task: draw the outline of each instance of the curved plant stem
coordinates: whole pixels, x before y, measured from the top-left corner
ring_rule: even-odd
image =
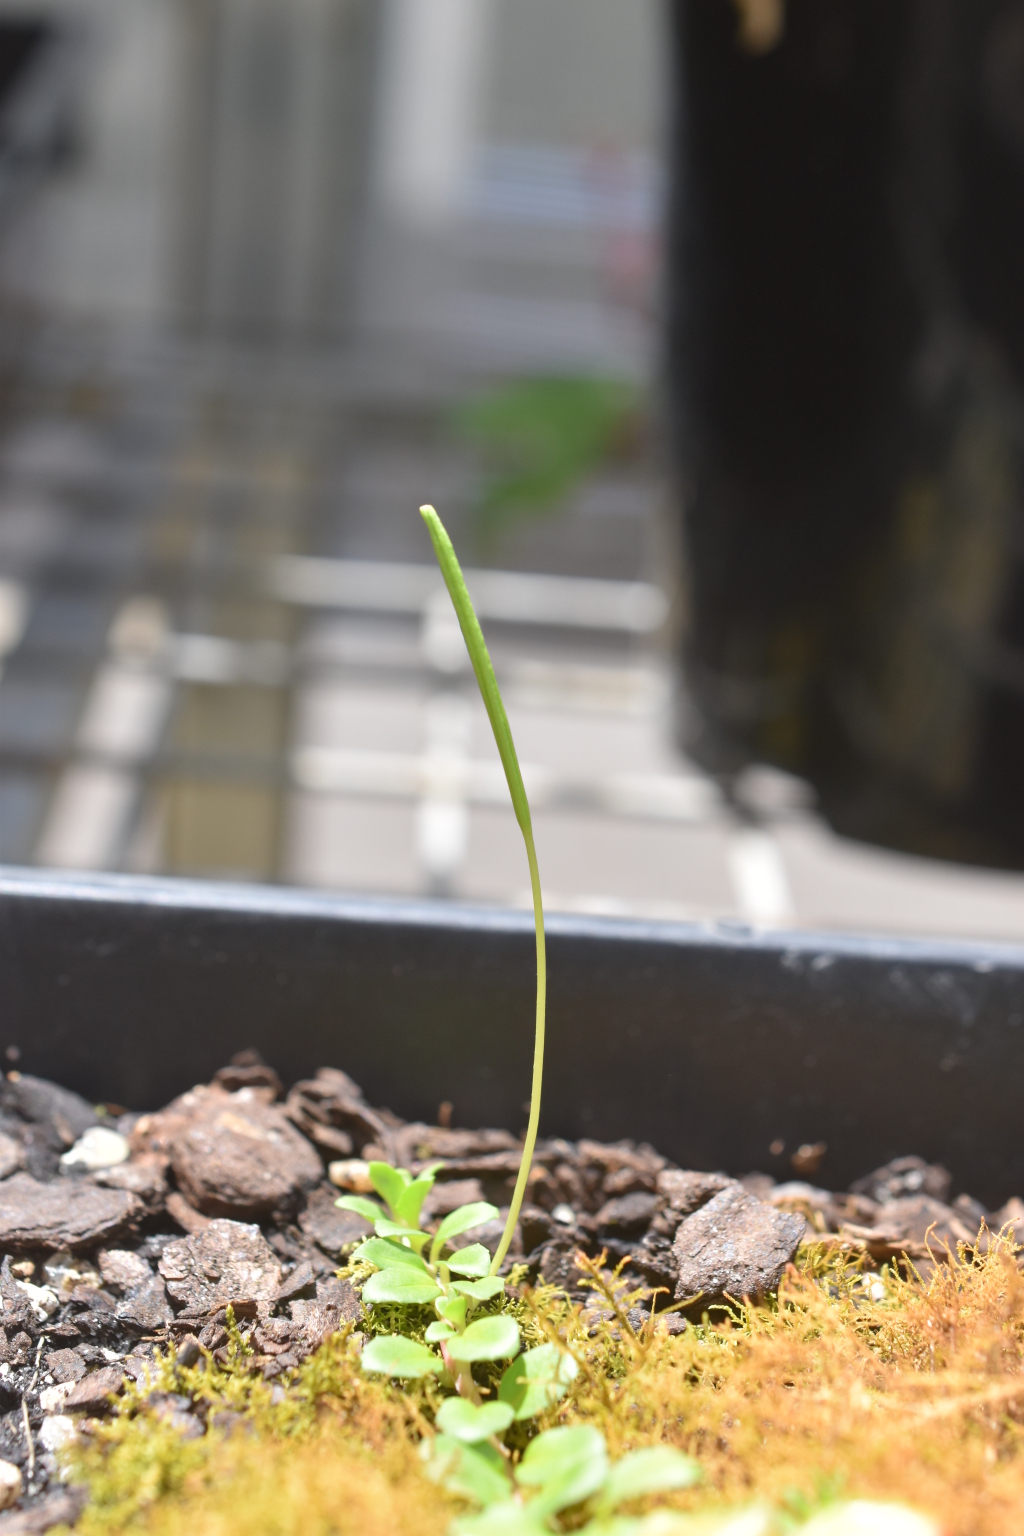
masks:
[[[426,505],[419,510],[429,531],[439,565],[457,616],[505,772],[515,814],[525,842],[530,871],[536,931],[537,967],[537,995],[535,1041],[531,1101],[527,1133],[509,1215],[489,1272],[495,1275],[508,1251],[526,1191],[539,1124],[545,1036],[546,1000],[546,955],[541,888],[529,806],[509,725],[487,647],[451,541],[434,508]]]
[[[519,1171],[506,1224],[490,1268],[492,1274],[497,1273],[509,1247],[526,1191],[539,1125],[545,1039],[546,1007],[546,951],[541,887],[532,829],[524,835],[529,863],[535,922],[537,963],[537,989],[534,1060],[529,1119]]]

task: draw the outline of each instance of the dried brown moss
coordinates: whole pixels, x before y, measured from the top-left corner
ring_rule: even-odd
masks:
[[[926,1278],[887,1273],[878,1300],[846,1258],[810,1249],[784,1279],[777,1306],[744,1308],[670,1339],[659,1326],[633,1331],[624,1316],[630,1297],[591,1274],[599,1293],[586,1310],[538,1291],[519,1308],[532,1313],[537,1334],[554,1330],[569,1344],[583,1367],[573,1392],[552,1418],[595,1420],[605,1432],[613,1453],[661,1440],[696,1455],[706,1472],[703,1487],[668,1500],[682,1509],[711,1509],[765,1499],[793,1509],[813,1508],[826,1492],[907,1502],[935,1516],[949,1536],[1017,1533],[1024,1494],[1024,1279],[1009,1243],[995,1240],[984,1257],[963,1251]],[[94,1495],[83,1521],[83,1534],[141,1529],[156,1536],[218,1536],[237,1529],[284,1536],[332,1531],[372,1536],[444,1530],[457,1507],[420,1470],[416,1443],[431,1421],[433,1386],[409,1394],[365,1379],[352,1344],[339,1337],[307,1361],[285,1401],[238,1366],[176,1373],[167,1365],[162,1385],[206,1395],[214,1427],[219,1413],[236,1413],[231,1434],[186,1441],[134,1401],[75,1458]]]

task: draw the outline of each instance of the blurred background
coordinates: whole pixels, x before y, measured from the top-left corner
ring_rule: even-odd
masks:
[[[454,536],[494,655],[534,807],[541,871],[552,910],[1024,940],[1024,537],[1020,495],[1024,430],[1024,4],[1002,0],[24,0],[0,0],[0,862],[69,869],[135,871],[510,904],[527,902],[526,864],[486,721],[416,508],[432,500]]]

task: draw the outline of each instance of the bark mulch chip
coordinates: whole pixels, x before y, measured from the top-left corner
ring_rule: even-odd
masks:
[[[192,1314],[207,1313],[229,1302],[236,1304],[249,1300],[263,1303],[268,1311],[281,1284],[281,1264],[257,1225],[217,1219],[204,1230],[168,1244],[159,1261],[159,1269],[173,1303]]]
[[[90,1105],[58,1086],[14,1073],[0,1083],[0,1344],[5,1412],[0,1418],[0,1456],[24,1459],[23,1398],[35,1440],[36,1476],[19,1509],[0,1515],[0,1536],[74,1522],[81,1504],[73,1490],[55,1491],[56,1468],[39,1434],[38,1392],[70,1387],[59,1411],[90,1416],[109,1412],[125,1377],[144,1381],[155,1352],[174,1346],[182,1363],[201,1364],[204,1352],[275,1381],[274,1392],[287,1392],[288,1375],[329,1338],[365,1318],[358,1286],[332,1273],[372,1228],[361,1216],[336,1208],[340,1189],[326,1180],[326,1164],[343,1188],[368,1191],[368,1161],[378,1157],[413,1171],[443,1161],[423,1214],[428,1227],[460,1204],[490,1200],[501,1216],[458,1239],[497,1247],[519,1166],[520,1142],[507,1131],[406,1123],[367,1104],[359,1087],[342,1071],[326,1068],[292,1088],[282,1105],[279,1078],[251,1051],[156,1114],[124,1115],[115,1122],[131,1149],[128,1162],[77,1177],[60,1172],[60,1157],[98,1118]],[[940,1262],[945,1248],[977,1241],[982,1220],[995,1232],[1007,1221],[1024,1242],[1024,1199],[991,1213],[965,1193],[950,1204],[951,1175],[920,1157],[899,1157],[842,1192],[829,1191],[798,1161],[791,1181],[676,1168],[650,1146],[548,1138],[538,1143],[527,1199],[505,1265],[526,1262],[528,1274],[584,1299],[577,1253],[623,1263],[627,1281],[662,1291],[629,1314],[632,1327],[643,1325],[649,1309],[696,1298],[690,1311],[771,1293],[805,1238],[877,1261]],[[151,1405],[188,1437],[206,1433],[204,1414],[183,1394],[154,1392]],[[252,1354],[235,1357],[227,1328],[228,1303]],[[663,1315],[670,1332],[688,1327],[677,1311]]]
[[[807,1227],[802,1215],[778,1210],[760,1201],[739,1185],[735,1185],[717,1194],[705,1205],[684,1220],[677,1229],[673,1249],[677,1272],[675,1295],[678,1301],[699,1296],[702,1309],[727,1298],[760,1300],[767,1293],[776,1289],[787,1264],[791,1261]]]
[[[86,1375],[76,1383],[64,1401],[64,1411],[84,1410],[91,1414],[100,1414],[110,1411],[111,1399],[122,1391],[124,1383],[124,1373],[120,1365],[110,1365]]]
[[[0,1249],[7,1251],[56,1250],[85,1251],[126,1232],[142,1213],[141,1203],[128,1191],[99,1188],[84,1180],[64,1177],[42,1182],[26,1173],[17,1173],[0,1183]]]

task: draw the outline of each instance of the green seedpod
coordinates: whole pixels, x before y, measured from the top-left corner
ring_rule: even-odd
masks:
[[[365,1372],[385,1375],[401,1379],[413,1379],[444,1372],[444,1363],[435,1353],[419,1343],[400,1336],[380,1336],[371,1340],[364,1346],[361,1357],[361,1367]]]
[[[460,1363],[470,1363],[478,1361],[507,1359],[516,1354],[519,1348],[519,1329],[514,1320],[506,1315],[483,1318],[469,1324],[464,1333],[449,1343],[448,1352],[451,1358]]]
[[[539,1125],[545,1041],[547,971],[542,892],[530,811],[510,728],[488,651],[455,551],[435,509],[427,504],[419,509],[428,530],[440,569],[456,613],[507,780],[514,811],[523,836],[529,869],[535,922],[537,970],[536,1015],[530,1109],[520,1165],[505,1225],[489,1269],[496,1275],[508,1251],[518,1221],[527,1186]]]
[[[383,1210],[375,1201],[356,1195],[344,1195],[334,1201],[336,1207],[354,1212],[362,1216],[370,1222],[374,1222],[383,1217]]]
[[[516,1419],[521,1421],[533,1417],[549,1408],[562,1398],[578,1373],[579,1367],[571,1355],[552,1344],[547,1343],[525,1352],[514,1359],[503,1375],[499,1388],[499,1400],[509,1403],[513,1407]]]
[[[386,1269],[396,1265],[406,1265],[423,1273],[428,1273],[425,1262],[420,1255],[400,1242],[378,1237],[372,1237],[363,1242],[352,1254],[352,1259],[374,1264],[379,1269]]]
[[[505,1431],[512,1421],[512,1411],[506,1404],[495,1402],[476,1405],[461,1397],[450,1397],[443,1402],[436,1416],[436,1423],[439,1429],[452,1438],[467,1444],[486,1440]]]
[[[476,1243],[461,1249],[451,1255],[446,1262],[451,1271],[469,1278],[482,1278],[487,1275],[490,1266],[491,1256],[483,1244]]]
[[[371,1304],[390,1303],[409,1305],[428,1304],[442,1294],[440,1288],[429,1274],[419,1272],[407,1265],[401,1264],[373,1273],[365,1283],[362,1293],[364,1301]]]
[[[453,1282],[452,1288],[458,1293],[477,1301],[487,1301],[504,1292],[505,1282],[498,1276],[486,1276],[480,1280],[457,1281]]]

